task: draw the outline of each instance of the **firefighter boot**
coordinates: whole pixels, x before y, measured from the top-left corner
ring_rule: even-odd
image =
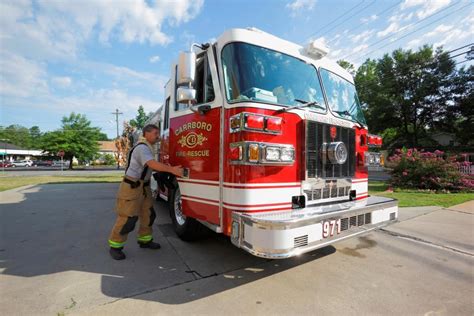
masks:
[[[139,241],[138,243],[141,249],[142,248],[146,248],[156,250],[161,248],[161,245],[152,241],[146,242],[141,242]]]
[[[123,252],[123,247],[119,248],[115,248],[111,247],[110,248],[109,252],[112,258],[116,260],[122,260],[126,258],[126,256]]]

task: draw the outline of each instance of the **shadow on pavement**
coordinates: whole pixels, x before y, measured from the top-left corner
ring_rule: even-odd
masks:
[[[210,232],[199,241],[188,243],[182,241],[175,235],[164,203],[156,202],[157,216],[154,235],[156,240],[162,244],[162,249],[155,251],[140,248],[136,245],[134,233],[130,234],[126,247],[127,260],[119,262],[110,259],[108,252],[107,238],[115,218],[112,208],[118,184],[79,184],[43,185],[21,190],[16,194],[3,195],[0,204],[0,274],[28,278],[28,286],[41,288],[43,295],[55,295],[65,289],[84,299],[96,302],[105,302],[104,296],[118,298],[133,297],[142,294],[165,289],[213,277],[220,279],[217,286],[201,288],[190,296],[184,285],[183,291],[175,290],[173,296],[161,295],[156,296],[162,303],[181,304],[249,283],[334,253],[336,249],[330,246],[296,258],[274,261],[255,257],[233,246],[225,236]],[[35,277],[65,273],[48,279]],[[27,281],[14,281],[16,285]]]

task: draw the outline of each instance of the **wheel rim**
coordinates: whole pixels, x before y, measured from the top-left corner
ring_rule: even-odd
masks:
[[[182,211],[182,206],[180,190],[178,188],[175,193],[174,204],[174,212],[177,223],[181,226],[185,224],[186,218]]]

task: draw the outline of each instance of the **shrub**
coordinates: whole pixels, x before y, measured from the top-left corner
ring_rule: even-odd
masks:
[[[438,150],[431,152],[426,152],[415,149],[404,149],[396,151],[394,155],[389,158],[387,163],[387,167],[392,168],[390,184],[397,188],[403,188],[427,190],[450,192],[465,191],[474,191],[474,177],[471,175],[463,175],[459,170],[461,165],[470,165],[470,162],[462,161],[462,157],[453,155],[450,156]]]

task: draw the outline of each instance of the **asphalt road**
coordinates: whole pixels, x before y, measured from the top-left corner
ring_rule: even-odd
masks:
[[[344,241],[299,257],[280,261],[259,259],[236,248],[225,237],[211,233],[198,242],[186,243],[178,239],[172,230],[164,204],[157,202],[158,215],[155,236],[163,248],[157,251],[138,248],[132,235],[126,248],[127,260],[120,262],[114,261],[108,256],[106,240],[115,216],[112,210],[117,184],[65,184],[61,185],[46,185],[0,192],[0,315],[49,315],[66,314],[105,315],[178,314],[183,315],[204,314],[235,315],[239,314],[326,315],[470,315],[474,314],[473,247],[473,207],[448,210],[430,207],[402,210],[399,223],[362,237]]]
[[[4,170],[0,167],[0,178],[4,176],[16,176],[20,177],[41,176],[76,176],[99,175],[104,175],[118,173],[124,173],[123,169],[118,171],[116,168],[105,168],[83,169],[77,169],[71,170],[56,168],[30,167],[32,168],[7,168]]]

